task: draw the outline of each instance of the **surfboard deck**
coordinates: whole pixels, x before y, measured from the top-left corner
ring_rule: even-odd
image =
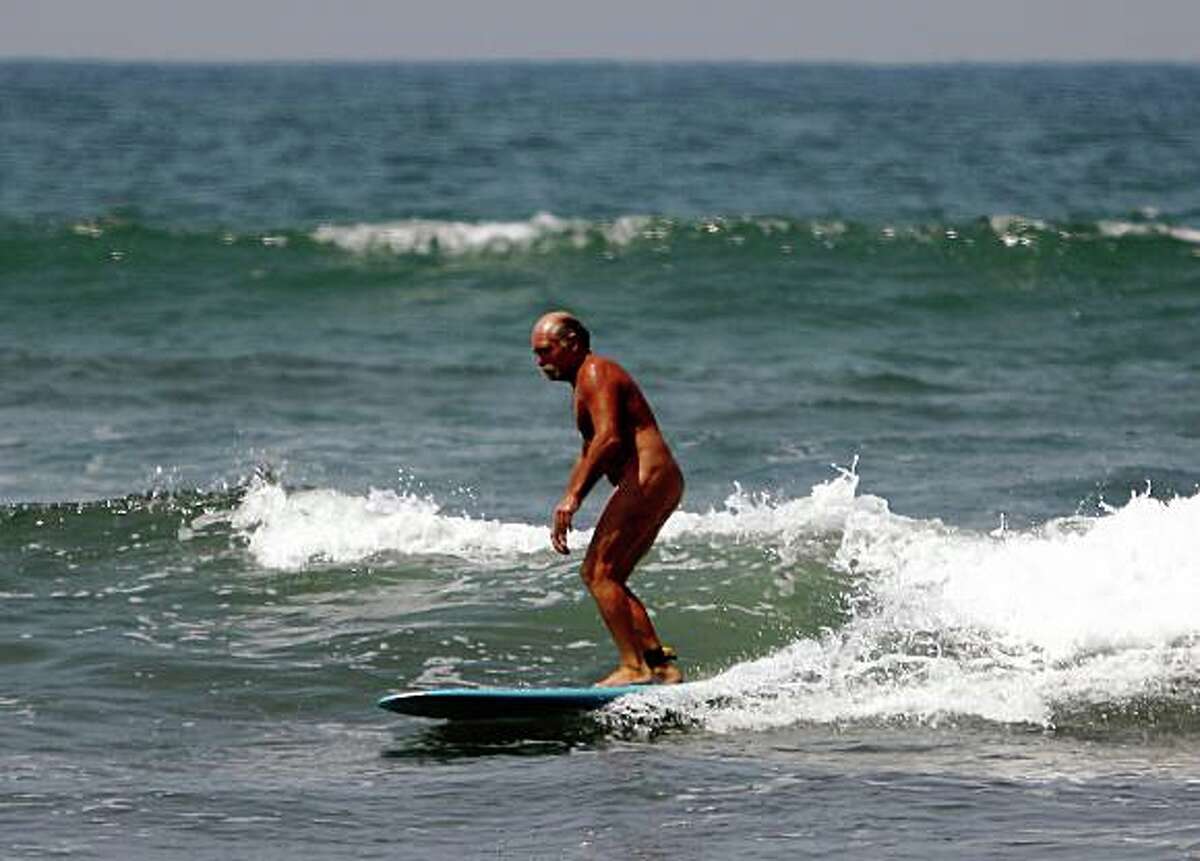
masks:
[[[457,688],[405,692],[388,695],[378,701],[379,707],[397,713],[452,721],[526,719],[586,712],[598,709],[624,696],[645,692],[653,686],[634,685],[621,687]]]

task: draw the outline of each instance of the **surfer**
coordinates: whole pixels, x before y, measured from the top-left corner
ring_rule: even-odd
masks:
[[[596,684],[610,686],[654,682],[675,683],[683,680],[672,649],[662,644],[642,602],[629,589],[626,582],[637,562],[647,553],[666,520],[679,504],[684,486],[683,476],[660,431],[649,404],[633,378],[616,361],[591,353],[589,332],[577,318],[561,310],[543,315],[532,328],[531,344],[537,366],[548,379],[572,384],[574,417],[583,439],[582,452],[571,471],[565,492],[553,513],[551,543],[558,553],[568,554],[567,536],[575,512],[602,475],[616,487],[597,524],[580,572],[619,651],[619,667]]]

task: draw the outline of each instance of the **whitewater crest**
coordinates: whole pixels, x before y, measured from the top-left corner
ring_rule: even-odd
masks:
[[[249,551],[262,567],[296,571],[315,563],[354,563],[388,551],[412,555],[445,555],[476,561],[536,552],[547,546],[546,528],[446,514],[432,498],[388,490],[371,490],[363,497],[326,489],[288,491],[276,484],[260,481],[251,486],[230,518],[231,525],[245,537]]]
[[[645,232],[653,220],[644,216],[626,215],[609,222],[592,222],[581,219],[565,219],[543,212],[523,221],[493,222],[475,222],[411,219],[382,223],[364,223],[350,226],[322,225],[312,234],[315,241],[358,254],[381,251],[395,254],[426,256],[437,254],[450,257],[489,253],[498,254],[520,251],[545,250],[560,242],[582,249],[594,240],[612,246],[625,246]]]
[[[445,511],[432,496],[375,489],[361,496],[330,489],[290,489],[257,477],[233,510],[222,516],[242,537],[259,566],[294,572],[311,565],[352,564],[382,554],[453,556],[471,564],[508,564],[531,554],[552,554],[548,526],[507,522]],[[711,538],[767,544],[785,561],[803,552],[806,541],[841,530],[851,517],[889,517],[887,502],[875,496],[857,494],[859,477],[851,468],[816,486],[807,497],[791,500],[776,500],[767,495],[752,495],[738,486],[721,507],[701,513],[676,511],[661,531],[661,541],[683,543]],[[592,530],[571,530],[571,547],[582,547],[592,538]]]
[[[1173,706],[1194,712],[1200,707],[1193,690],[1200,656],[1200,568],[1193,539],[1200,527],[1200,495],[1161,501],[1145,493],[1098,517],[1071,517],[1025,532],[972,533],[948,528],[938,522],[901,519],[880,506],[849,509],[835,565],[864,574],[862,598],[851,620],[839,630],[800,640],[768,656],[734,666],[712,679],[680,689],[659,690],[615,706],[604,718],[624,729],[653,727],[673,715],[715,731],[774,728],[793,724],[905,719],[931,723],[964,717],[1053,728],[1063,716],[1140,699],[1167,698]]]
[[[380,554],[443,555],[478,564],[511,562],[532,554],[552,555],[547,526],[499,521],[446,512],[432,497],[375,488],[362,496],[329,489],[289,490],[271,481],[256,479],[226,519],[242,537],[258,564],[272,569],[299,570],[314,564],[352,564]],[[848,469],[814,488],[809,497],[778,502],[766,496],[755,497],[738,487],[721,508],[704,513],[676,512],[662,530],[662,541],[686,542],[696,538],[721,538],[771,543],[785,559],[808,538],[839,530],[853,511],[886,513],[886,502],[876,497],[856,495],[858,476]],[[592,530],[572,530],[571,546],[584,546],[590,539]]]
[[[789,255],[805,244],[828,250],[840,245],[912,242],[922,245],[942,242],[985,246],[994,241],[1007,248],[1034,248],[1045,242],[1091,243],[1124,239],[1166,238],[1193,245],[1200,244],[1200,230],[1193,227],[1154,220],[1102,220],[1088,224],[1056,224],[1044,219],[1012,214],[995,214],[979,222],[935,224],[890,224],[881,226],[826,219],[792,219],[766,216],[712,217],[685,219],[629,213],[606,220],[564,217],[541,211],[525,220],[475,221],[411,218],[386,222],[320,225],[311,234],[312,240],[354,254],[386,253],[401,256],[457,258],[589,249],[615,252],[638,243],[656,251],[668,251],[681,240],[715,242],[734,248],[767,248]]]

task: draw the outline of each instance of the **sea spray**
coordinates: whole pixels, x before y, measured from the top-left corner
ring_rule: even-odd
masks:
[[[1146,494],[1099,517],[1058,520],[1028,532],[986,535],[898,517],[881,508],[853,509],[847,515],[834,563],[864,574],[856,612],[843,628],[800,640],[760,660],[736,664],[714,678],[679,691],[656,692],[612,710],[611,719],[624,726],[653,725],[665,715],[687,714],[690,720],[713,730],[761,729],[801,722],[913,719],[932,723],[959,716],[1048,727],[1090,705],[1102,707],[1140,697],[1172,697],[1181,708],[1194,709],[1197,700],[1184,681],[1195,676],[1200,649],[1196,619],[1200,604],[1200,561],[1194,552],[1194,536],[1200,528],[1200,495],[1160,501]]]

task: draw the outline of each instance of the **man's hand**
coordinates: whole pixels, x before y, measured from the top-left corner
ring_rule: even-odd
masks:
[[[579,500],[569,495],[564,497],[554,509],[551,540],[554,549],[561,554],[565,555],[570,553],[567,543],[567,535],[570,528],[573,516],[579,507]]]

